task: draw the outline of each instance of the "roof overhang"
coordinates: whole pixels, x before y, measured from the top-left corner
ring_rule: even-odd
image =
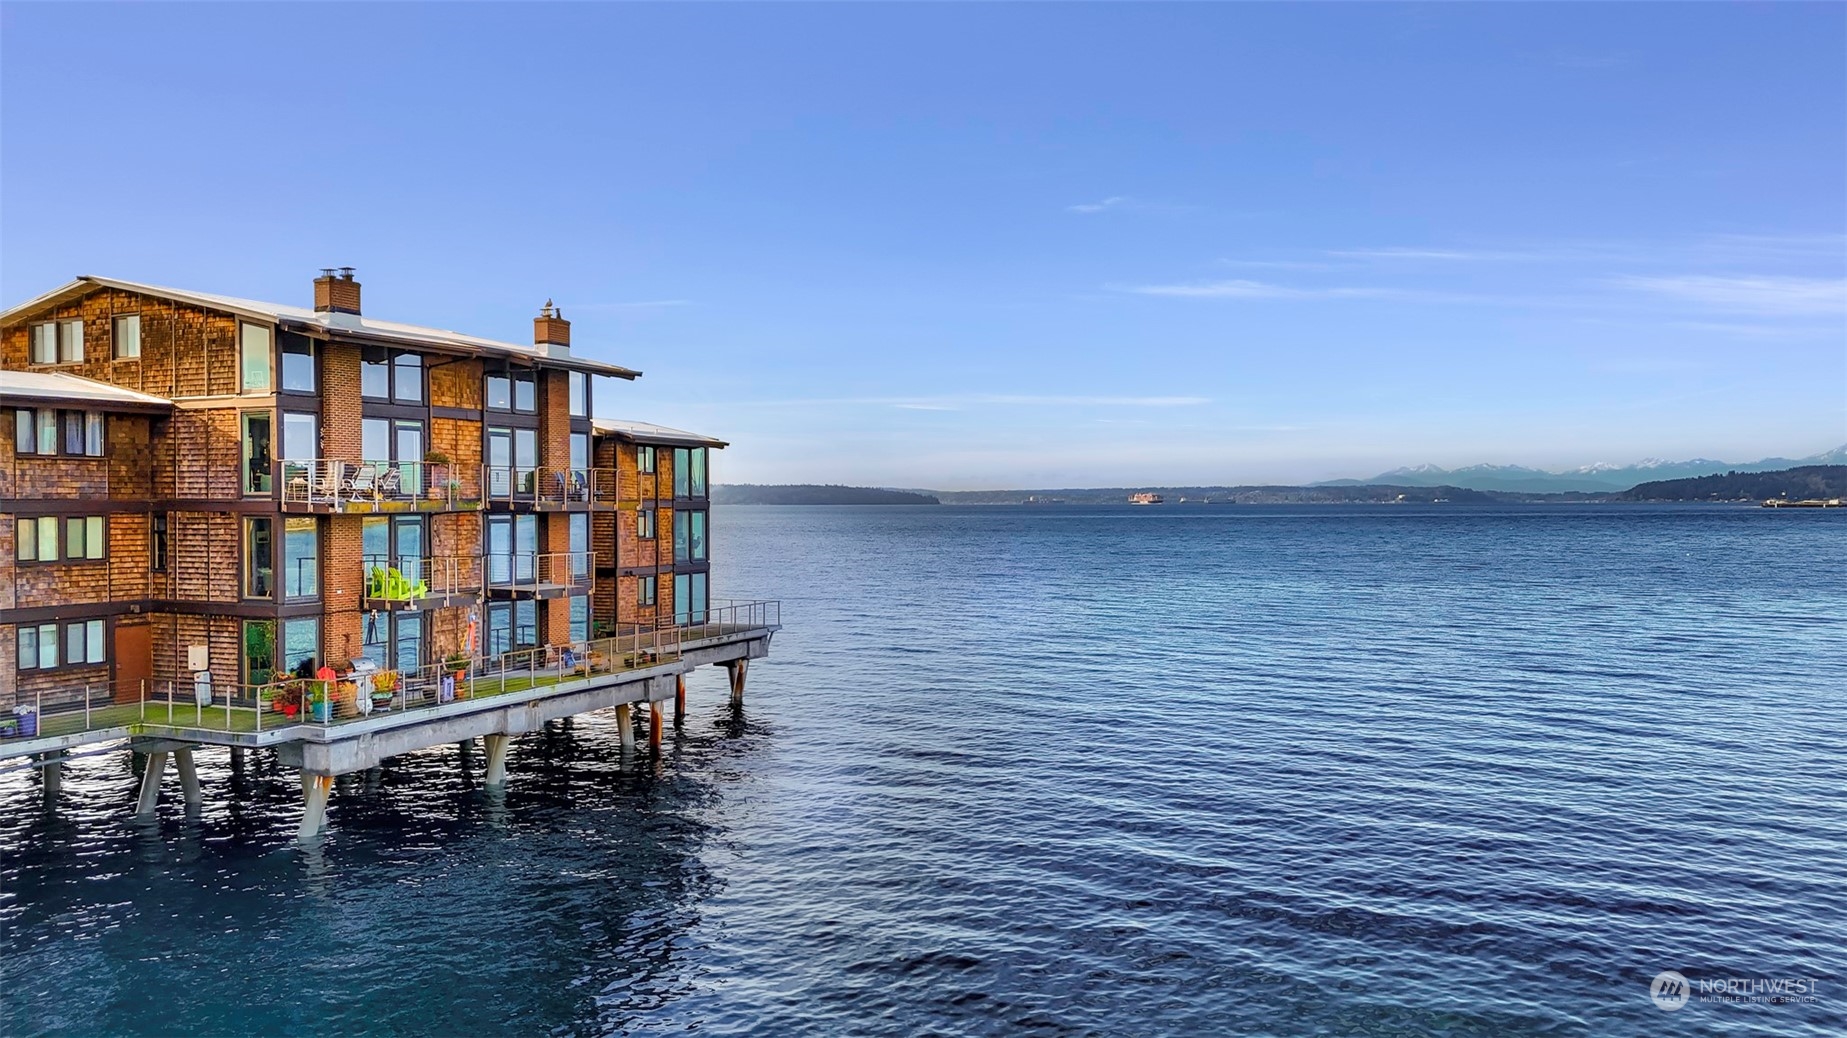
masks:
[[[651,445],[723,448],[730,446],[727,441],[687,431],[645,423],[620,420],[597,419],[592,422],[593,435],[611,437],[623,442]]]
[[[496,341],[444,330],[368,319],[355,315],[320,313],[296,307],[174,289],[95,276],[81,276],[70,283],[0,312],[0,328],[12,327],[42,310],[83,296],[99,288],[109,288],[223,312],[254,321],[273,324],[282,329],[336,342],[413,348],[458,356],[502,359],[521,366],[567,370],[632,380],[642,372],[617,365],[574,357],[549,355],[535,347]]]
[[[175,407],[170,400],[64,372],[0,370],[0,406],[23,407],[59,406],[118,413],[169,414]]]

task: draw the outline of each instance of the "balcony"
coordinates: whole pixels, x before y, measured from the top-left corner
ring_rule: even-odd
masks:
[[[483,558],[477,555],[409,557],[378,555],[362,556],[365,576],[361,607],[368,610],[438,608],[467,604],[480,598],[485,586]]]
[[[319,460],[284,460],[275,465],[283,510],[325,513],[353,513],[476,510],[482,508],[481,473],[473,467],[405,461],[355,462]]]
[[[490,597],[505,599],[545,599],[587,594],[591,589],[596,557],[594,552],[554,552],[550,553],[489,553],[485,557],[487,591]]]
[[[488,505],[501,510],[567,511],[612,510],[618,506],[619,488],[616,471],[612,469],[582,468],[555,469],[492,465],[483,467],[482,480]]]

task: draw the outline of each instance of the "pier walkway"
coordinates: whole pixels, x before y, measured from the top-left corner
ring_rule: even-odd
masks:
[[[203,747],[228,747],[234,756],[251,749],[272,749],[284,765],[301,770],[305,805],[301,836],[320,831],[334,777],[375,767],[388,757],[447,743],[484,740],[489,786],[504,784],[507,740],[556,719],[613,707],[627,747],[633,743],[630,709],[641,703],[649,708],[651,743],[660,745],[665,704],[672,700],[676,724],[684,715],[684,674],[701,665],[720,665],[729,671],[733,706],[741,704],[749,660],[767,656],[771,639],[781,626],[778,601],[726,603],[707,610],[700,622],[659,629],[633,630],[573,645],[540,647],[471,661],[435,664],[367,683],[288,678],[256,686],[216,687],[174,682],[140,682],[136,688],[77,689],[63,695],[35,697],[33,731],[0,739],[0,770],[43,767],[48,791],[56,791],[63,760],[120,744],[148,756],[136,813],[152,813],[167,760],[172,756],[188,803],[200,800],[192,753]]]

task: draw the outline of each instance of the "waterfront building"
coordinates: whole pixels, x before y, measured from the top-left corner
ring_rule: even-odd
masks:
[[[705,622],[711,604],[709,483],[710,451],[728,446],[724,440],[638,421],[597,419],[593,423],[593,460],[598,467],[617,472],[621,509],[593,517],[592,549],[600,565],[594,615],[611,630]]]
[[[365,659],[381,669],[412,670],[456,653],[485,654],[588,639],[595,568],[589,534],[591,513],[616,508],[614,473],[590,465],[591,409],[598,376],[633,380],[633,370],[571,355],[570,323],[549,302],[536,319],[531,344],[511,343],[367,317],[353,272],[329,270],[312,282],[313,307],[261,302],[86,276],[0,314],[0,416],[8,433],[0,457],[0,688],[25,693],[109,685],[121,696],[142,679],[188,678],[205,668],[216,682],[255,686],[283,674]]]
[[[490,783],[504,778],[506,739],[551,719],[613,706],[626,725],[632,704],[684,703],[684,673],[704,663],[726,666],[738,704],[748,659],[764,656],[780,617],[775,603],[711,603],[707,551],[708,450],[724,443],[651,425],[592,422],[597,395],[640,372],[573,354],[570,322],[548,300],[534,319],[531,343],[508,342],[366,316],[354,271],[339,267],[313,278],[311,307],[272,303],[87,276],[0,313],[0,679],[0,758],[29,755],[53,774],[65,754],[88,743],[122,738],[157,762],[143,784],[142,812],[152,811],[166,753],[174,753],[190,800],[198,796],[190,755],[197,746],[272,747],[304,775],[304,835],[318,830],[331,776],[375,765],[385,756],[445,741],[485,738]],[[661,740],[661,709],[651,704],[652,741]]]

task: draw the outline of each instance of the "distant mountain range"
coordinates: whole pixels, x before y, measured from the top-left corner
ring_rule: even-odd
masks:
[[[1478,465],[1450,470],[1429,464],[1395,469],[1367,479],[1341,479],[1312,484],[1323,487],[1381,485],[1416,486],[1449,486],[1476,490],[1524,493],[1606,493],[1624,491],[1639,484],[1691,478],[1734,472],[1767,472],[1803,466],[1847,464],[1847,445],[1800,459],[1769,458],[1747,463],[1730,463],[1708,459],[1677,461],[1649,459],[1626,465],[1600,463],[1563,471],[1550,471],[1512,465]]]

